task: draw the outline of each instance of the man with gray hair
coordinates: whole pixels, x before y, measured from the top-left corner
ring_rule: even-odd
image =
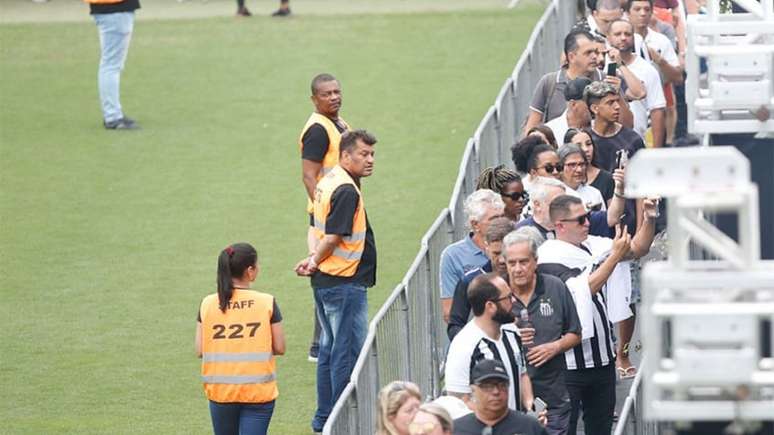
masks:
[[[444,321],[448,323],[454,291],[458,283],[468,271],[481,267],[489,260],[485,252],[485,236],[491,221],[504,215],[505,205],[500,194],[488,189],[481,189],[472,193],[464,202],[464,208],[470,230],[468,236],[446,247],[441,254],[440,265],[440,271],[441,301]]]
[[[532,382],[534,396],[542,399],[548,406],[548,422],[546,427],[548,434],[567,434],[571,409],[569,394],[565,386],[564,375],[566,368],[563,354],[581,342],[581,326],[571,294],[562,280],[556,277],[537,272],[538,257],[537,252],[540,240],[531,228],[525,227],[508,234],[503,241],[505,256],[513,302],[512,311],[519,319],[521,340],[526,353],[528,374]],[[525,326],[531,323],[531,327]]]
[[[515,223],[507,217],[503,216],[492,220],[485,236],[485,248],[489,261],[479,268],[474,269],[466,273],[456,286],[451,307],[447,329],[447,333],[450,341],[467,323],[471,315],[471,305],[467,298],[468,288],[472,280],[477,276],[486,273],[495,272],[501,276],[507,276],[507,272],[502,254],[502,241],[504,237],[515,229]]]
[[[538,177],[532,184],[530,190],[530,198],[533,211],[533,215],[517,223],[517,229],[525,227],[533,227],[538,230],[544,239],[554,239],[553,224],[549,215],[549,205],[554,198],[567,192],[567,186],[559,180],[545,177]],[[610,232],[610,227],[616,224],[623,210],[623,199],[616,198],[608,211],[593,211],[590,217],[592,234],[607,236]]]

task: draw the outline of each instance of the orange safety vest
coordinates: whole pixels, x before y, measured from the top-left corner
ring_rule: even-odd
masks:
[[[235,289],[225,314],[219,309],[218,294],[212,294],[204,298],[200,308],[202,335],[202,360],[201,373],[207,398],[212,401],[222,403],[268,403],[278,396],[275,361],[272,349],[271,319],[273,311],[274,298],[270,295],[251,290]]]
[[[359,196],[359,200],[354,217],[351,235],[343,237],[339,245],[335,247],[333,252],[318,265],[318,270],[327,274],[335,276],[350,277],[354,275],[359,264],[364,249],[367,227],[365,209],[362,195],[359,188],[349,174],[341,166],[337,165],[317,183],[314,205],[314,234],[321,241],[325,234],[325,223],[330,212],[332,195],[338,187],[349,183],[354,186]]]
[[[342,134],[338,130],[334,122],[324,115],[314,112],[309,118],[304,127],[299,138],[299,145],[301,150],[303,150],[303,144],[302,140],[307,131],[312,125],[317,124],[322,125],[326,132],[329,139],[329,144],[328,149],[323,159],[321,171],[317,177],[318,181],[336,165],[338,164],[339,154],[339,146]],[[311,199],[307,198],[307,213],[313,213],[313,205]],[[350,126],[341,118],[338,119],[344,126],[346,131],[350,131]]]

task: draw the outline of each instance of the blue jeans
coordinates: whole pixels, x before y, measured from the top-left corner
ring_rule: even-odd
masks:
[[[367,314],[367,292],[364,286],[353,284],[344,284],[333,287],[325,288],[314,288],[314,298],[322,330],[317,367],[317,408],[311,427],[316,431],[321,431],[336,401],[347,384],[366,337],[368,325]]]
[[[274,410],[275,401],[264,403],[219,403],[210,401],[209,404],[214,433],[216,435],[266,435],[268,431],[268,427]]]
[[[134,12],[119,12],[121,13],[93,14],[99,33],[101,49],[101,55],[98,74],[98,86],[104,122],[113,122],[124,117],[120,102],[120,74],[124,66],[132,34],[134,21]]]

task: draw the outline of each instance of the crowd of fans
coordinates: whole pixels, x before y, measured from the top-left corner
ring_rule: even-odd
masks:
[[[663,256],[657,246],[665,244],[663,203],[657,198],[629,198],[624,195],[627,160],[645,147],[682,146],[696,141],[686,133],[684,104],[685,13],[698,13],[702,2],[689,0],[586,0],[587,15],[565,36],[560,70],[544,75],[535,89],[519,140],[511,148],[515,171],[502,166],[486,168],[479,176],[477,189],[464,203],[470,230],[468,236],[446,247],[440,258],[440,300],[450,342],[444,365],[444,396],[422,405],[422,395],[415,384],[398,381],[385,386],[379,396],[379,434],[576,434],[581,418],[586,435],[610,435],[615,419],[616,383],[635,377],[638,369],[628,357],[637,344],[632,342],[640,283],[640,262]]]

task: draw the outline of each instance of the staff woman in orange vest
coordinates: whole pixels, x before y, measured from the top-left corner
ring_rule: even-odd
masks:
[[[278,392],[276,379],[275,355],[282,355],[285,351],[285,343],[281,313],[273,296],[249,289],[258,274],[257,254],[254,247],[246,243],[239,243],[226,247],[218,256],[217,281],[217,293],[208,295],[201,303],[197,324],[195,344],[197,356],[202,358],[202,378],[206,395],[210,402],[210,411],[215,435],[266,435]]]

